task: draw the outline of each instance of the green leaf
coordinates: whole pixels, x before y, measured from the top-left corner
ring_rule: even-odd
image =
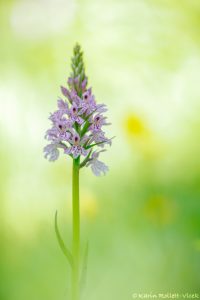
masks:
[[[103,142],[97,142],[99,143],[92,144],[88,146],[86,146],[86,149],[89,149],[97,145],[99,145],[107,142],[105,141],[101,141]]]
[[[80,283],[80,288],[83,293],[83,290],[86,284],[87,270],[88,258],[89,246],[89,242],[87,242],[83,256],[82,268],[81,272]]]
[[[85,133],[86,133],[88,128],[89,128],[90,124],[87,119],[86,121],[85,119],[85,123],[81,132],[81,137],[83,137]]]
[[[57,220],[57,212],[56,210],[55,217],[55,230],[58,242],[61,249],[63,253],[67,259],[71,267],[73,268],[73,258],[71,253],[65,245],[61,236],[59,232]]]
[[[84,167],[89,160],[90,155],[92,151],[93,150],[90,150],[87,156],[80,165],[80,168]]]

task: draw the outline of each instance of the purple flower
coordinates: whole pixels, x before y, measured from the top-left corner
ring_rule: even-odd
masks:
[[[58,109],[64,113],[62,114],[67,113],[68,113],[69,109],[68,103],[64,101],[61,99],[60,99],[57,101]]]
[[[79,107],[82,100],[81,99],[77,94],[76,90],[72,90],[71,92],[72,102],[72,106],[74,104],[78,106]]]
[[[105,175],[109,170],[108,166],[107,166],[102,162],[98,160],[98,159],[100,152],[106,151],[104,150],[98,152],[96,151],[94,151],[91,156],[91,158],[86,165],[87,167],[90,166],[94,175],[98,176]]]
[[[52,128],[47,130],[45,136],[46,139],[55,143],[58,143],[69,138],[68,134],[70,134],[66,132],[62,133],[57,129],[59,128],[53,127]]]
[[[71,102],[71,95],[69,90],[65,87],[61,86],[60,89],[61,87],[61,91],[63,95],[63,96],[67,97],[70,102]]]
[[[94,111],[96,110],[97,106],[95,100],[94,95],[92,95],[92,91],[91,88],[89,89],[83,93],[83,99],[80,105],[81,108],[80,113],[83,114],[89,115],[90,114]]]
[[[98,144],[99,147],[103,147],[107,144],[111,146],[112,142],[112,138],[110,138],[110,139],[106,137],[104,132],[102,131],[95,131],[97,132],[93,132],[90,136],[90,139],[88,143],[88,144],[92,144],[93,143]]]
[[[69,76],[67,83],[68,81],[68,85],[71,87],[73,85],[74,79],[70,77]]]
[[[84,119],[79,116],[80,114],[78,108],[78,107],[75,103],[71,106],[69,114],[71,118],[72,121],[75,122],[76,122],[80,125],[84,123]]]
[[[80,76],[79,76],[72,78],[71,76],[68,80],[68,84],[70,88],[76,88],[77,89],[79,85],[80,80]]]
[[[63,114],[63,112],[59,110],[55,111],[55,112],[50,114],[49,120],[51,120],[54,125],[58,120],[60,120],[62,118]]]
[[[76,133],[74,133],[72,137],[69,141],[71,145],[71,147],[68,147],[65,151],[66,154],[72,154],[75,159],[79,156],[81,155],[85,156],[87,155],[89,151],[84,148],[83,146],[85,142],[85,139],[80,139],[80,136]]]
[[[44,149],[44,156],[51,161],[55,161],[59,156],[59,150],[63,149],[65,155],[70,155],[74,160],[78,159],[80,168],[84,166],[90,166],[94,174],[98,176],[107,172],[108,168],[104,163],[98,160],[100,153],[106,150],[93,150],[101,148],[111,144],[111,139],[106,137],[104,130],[105,125],[106,126],[111,124],[107,122],[107,118],[104,114],[107,110],[105,104],[97,104],[91,88],[87,88],[88,79],[85,74],[84,64],[83,62],[82,53],[79,46],[76,46],[74,50],[74,56],[72,60],[72,73],[68,81],[68,88],[61,85],[61,91],[66,100],[58,99],[57,104],[57,110],[51,114],[49,118],[52,123],[51,128],[46,131],[45,137],[50,143]]]
[[[103,125],[110,125],[110,124],[106,122],[107,117],[102,116],[104,115],[98,114],[97,115],[93,117],[92,123],[90,127],[90,131],[91,130],[95,132],[96,132],[100,131]]]
[[[101,113],[103,113],[107,111],[107,108],[105,104],[97,104],[96,108],[96,112]]]
[[[86,76],[81,85],[83,91],[85,91],[87,84],[87,79]]]
[[[57,159],[59,156],[59,152],[58,147],[59,145],[55,143],[55,144],[54,143],[50,144],[47,144],[49,145],[45,146],[43,152],[44,150],[45,156],[44,154],[45,158],[49,159],[49,161],[53,161],[57,160]]]

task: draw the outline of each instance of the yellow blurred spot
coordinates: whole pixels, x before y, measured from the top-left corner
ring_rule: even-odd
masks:
[[[161,225],[166,225],[172,223],[175,217],[176,209],[174,202],[172,200],[165,197],[161,195],[157,195],[148,199],[145,206],[144,210],[145,214],[150,221],[156,224]]]
[[[81,198],[80,205],[81,215],[87,219],[93,220],[96,216],[98,212],[98,203],[96,198],[95,195],[88,191],[82,191],[81,194]]]
[[[146,135],[148,132],[142,119],[141,120],[138,116],[131,114],[129,115],[128,115],[125,121],[125,128],[129,136],[137,136]]]
[[[148,159],[156,158],[160,157],[160,155],[164,153],[164,149],[163,145],[156,135],[151,131],[145,123],[143,119],[138,116],[134,114],[130,114],[125,117],[124,126],[125,124],[125,132],[126,132],[129,144],[133,147],[135,153],[137,151],[139,154]]]

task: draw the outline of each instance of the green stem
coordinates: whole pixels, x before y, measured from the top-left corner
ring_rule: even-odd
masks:
[[[72,252],[74,263],[74,265],[72,271],[72,300],[79,300],[80,298],[79,276],[80,270],[80,221],[79,200],[79,173],[80,157],[76,159],[73,159],[73,176],[72,191],[72,195],[73,217],[73,235]]]

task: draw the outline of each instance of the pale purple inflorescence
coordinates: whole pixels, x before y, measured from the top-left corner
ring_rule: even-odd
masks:
[[[44,137],[50,142],[44,149],[45,158],[49,159],[49,161],[55,161],[59,156],[60,150],[74,159],[83,159],[80,162],[80,167],[86,166],[90,166],[94,174],[97,176],[104,174],[108,171],[108,167],[98,159],[101,152],[105,152],[105,145],[111,145],[111,140],[105,136],[104,127],[109,124],[104,114],[108,110],[104,104],[97,104],[91,88],[87,88],[87,78],[84,72],[84,68],[80,46],[76,45],[74,49],[74,56],[72,59],[72,66],[73,72],[71,76],[68,80],[68,84],[69,88],[61,87],[61,91],[64,99],[60,98],[57,102],[57,110],[48,117],[52,123],[52,128],[48,129]]]

